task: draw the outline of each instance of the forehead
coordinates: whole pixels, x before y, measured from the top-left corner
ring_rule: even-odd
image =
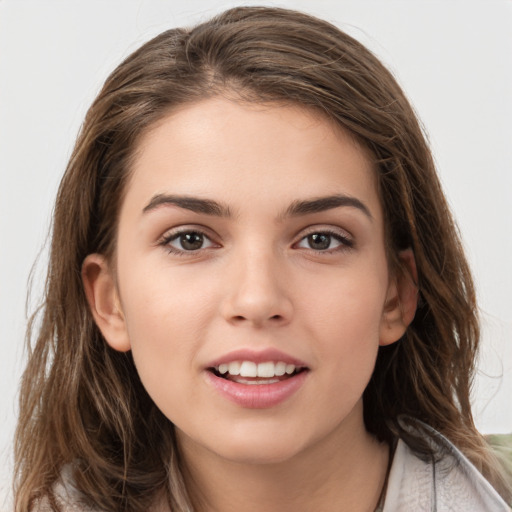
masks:
[[[207,197],[215,196],[242,207],[252,200],[274,204],[293,201],[299,197],[331,195],[337,193],[364,197],[373,209],[381,210],[377,192],[375,171],[370,152],[361,146],[352,135],[316,112],[292,105],[285,105],[244,103],[223,98],[213,98],[182,107],[166,116],[150,128],[140,140],[133,163],[131,176],[124,201],[137,202],[141,208],[155,194],[168,192]]]

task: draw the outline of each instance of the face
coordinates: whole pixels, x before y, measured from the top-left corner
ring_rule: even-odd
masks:
[[[95,316],[108,342],[117,350],[131,350],[142,382],[158,407],[176,425],[179,442],[227,459],[250,462],[283,461],[330,439],[334,443],[363,429],[362,395],[372,373],[379,344],[393,343],[404,331],[388,322],[396,292],[386,261],[383,219],[372,163],[364,151],[350,136],[314,114],[295,107],[251,105],[216,98],[173,112],[142,138],[120,213],[114,297],[109,313],[118,319],[106,326]]]

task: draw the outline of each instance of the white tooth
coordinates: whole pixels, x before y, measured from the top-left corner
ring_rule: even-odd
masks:
[[[220,364],[218,368],[218,370],[220,374],[224,374],[228,372],[228,364]]]
[[[240,369],[241,363],[238,361],[233,361],[228,364],[228,370],[229,374],[234,376],[240,374]]]
[[[240,368],[240,372],[239,374],[243,377],[256,377],[257,375],[257,367],[256,363],[249,361],[243,361],[241,364]]]
[[[273,362],[265,362],[263,363],[259,363],[257,366],[257,376],[259,377],[263,377],[267,378],[274,377],[275,373],[274,364]]]
[[[282,362],[277,362],[275,365],[275,369],[274,371],[276,376],[281,376],[285,374],[286,370],[286,363]]]
[[[291,364],[287,364],[285,370],[286,373],[290,375],[291,374],[295,371],[295,365]]]

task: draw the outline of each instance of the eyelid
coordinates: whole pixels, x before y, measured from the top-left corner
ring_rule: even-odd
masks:
[[[340,227],[329,225],[313,225],[303,230],[297,235],[296,240],[293,244],[294,248],[296,246],[306,238],[313,234],[325,234],[333,237],[340,242],[340,246],[332,249],[320,250],[316,250],[312,248],[304,248],[305,250],[309,250],[318,253],[324,253],[328,254],[334,252],[352,249],[355,245],[355,239],[348,231]]]
[[[354,240],[354,237],[348,230],[338,226],[326,224],[315,224],[302,229],[295,238],[301,239],[311,234],[318,233],[324,233],[333,235],[338,236],[347,240]]]
[[[191,224],[192,225],[183,225],[168,229],[158,240],[157,245],[162,246],[170,252],[177,255],[196,255],[200,252],[213,248],[221,247],[219,243],[215,241],[216,236],[209,229],[204,226]],[[212,244],[207,247],[202,247],[196,250],[181,250],[170,245],[170,243],[186,233],[196,233],[201,235]]]

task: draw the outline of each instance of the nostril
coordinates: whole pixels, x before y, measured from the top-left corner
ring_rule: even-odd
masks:
[[[245,317],[241,315],[238,315],[233,317],[233,320],[237,321],[241,321],[245,320]]]
[[[232,321],[239,323],[244,322],[249,320],[249,318],[243,315],[237,315],[232,317]],[[268,318],[268,321],[277,322],[282,322],[285,318],[281,315],[277,314]],[[258,320],[256,323],[260,323]]]

